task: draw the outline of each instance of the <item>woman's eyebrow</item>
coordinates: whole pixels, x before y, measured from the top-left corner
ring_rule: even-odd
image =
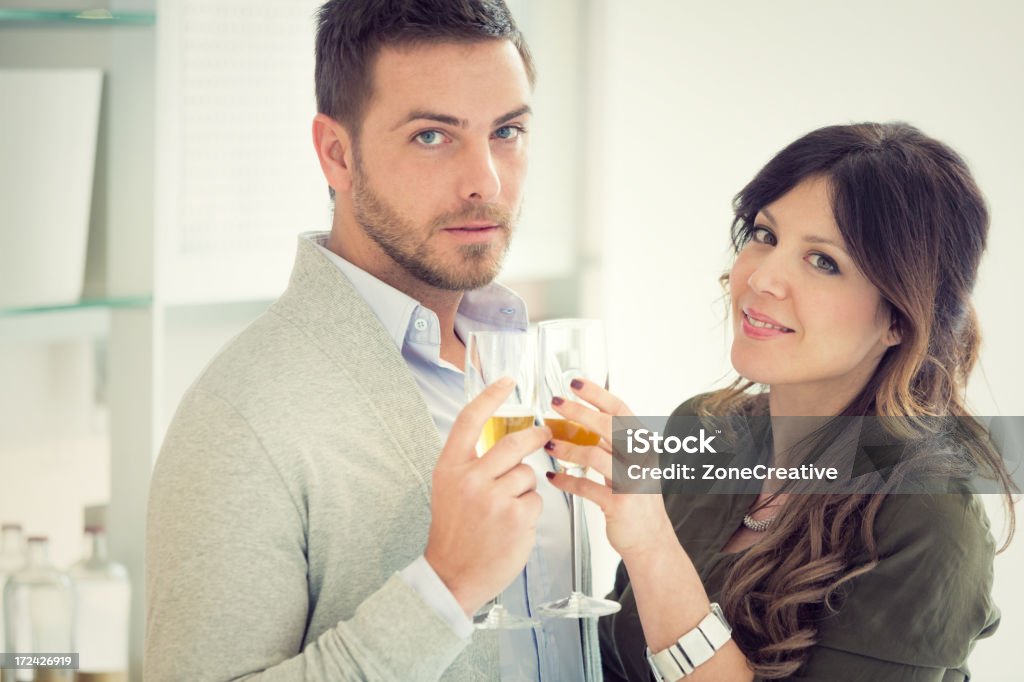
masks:
[[[843,244],[827,238],[814,235],[803,236],[803,241],[815,244],[822,244],[829,245],[846,253],[847,252]]]
[[[802,240],[808,243],[829,245],[841,251],[845,254],[849,255],[847,250],[842,243],[825,237],[814,235],[805,235]],[[771,212],[766,208],[762,208],[758,213],[764,216],[772,227],[777,227],[777,222]]]

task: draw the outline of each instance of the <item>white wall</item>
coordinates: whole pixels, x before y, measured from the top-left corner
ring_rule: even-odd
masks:
[[[604,155],[592,183],[602,189],[594,210],[603,250],[599,313],[610,321],[614,389],[641,414],[665,414],[684,398],[717,385],[729,369],[724,311],[716,278],[729,264],[727,245],[731,198],[775,152],[805,132],[824,125],[869,120],[906,120],[949,144],[966,156],[990,202],[992,221],[990,247],[975,296],[985,337],[981,368],[969,390],[978,414],[1024,415],[1024,370],[1017,356],[1019,254],[1024,252],[1024,218],[1018,208],[1024,133],[1018,121],[1024,100],[1020,74],[1024,73],[1024,4],[986,0],[975,3],[865,0],[853,4],[791,1],[726,3],[638,0],[628,3],[608,0],[596,6],[604,76],[596,104],[605,122],[589,144]],[[977,679],[1019,679],[1012,646],[1024,639],[1024,591],[1010,580],[1024,565],[1024,538],[997,560],[996,595],[1005,616],[995,639],[982,643],[972,661]]]

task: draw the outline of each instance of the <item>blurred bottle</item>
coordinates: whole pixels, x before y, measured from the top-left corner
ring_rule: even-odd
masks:
[[[20,524],[12,523],[4,523],[0,528],[0,652],[8,651],[5,638],[3,598],[4,586],[8,577],[23,566],[26,560],[25,542]]]
[[[69,569],[76,592],[75,639],[80,657],[76,679],[80,682],[126,682],[128,678],[129,619],[131,587],[125,567],[109,558],[105,528],[100,525],[90,525],[84,529],[84,557]]]
[[[4,605],[6,648],[7,653],[67,653],[76,651],[73,632],[74,612],[74,593],[71,580],[68,575],[58,570],[50,561],[48,539],[43,536],[28,537],[27,563],[9,577],[4,589]],[[63,669],[17,669],[4,671],[4,681],[27,682],[72,682],[74,671]]]
[[[0,528],[0,573],[7,575],[22,567],[26,559],[26,548],[21,525],[16,523],[4,523]]]

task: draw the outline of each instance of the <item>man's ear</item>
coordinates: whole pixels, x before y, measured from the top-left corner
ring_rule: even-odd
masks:
[[[322,113],[318,113],[313,119],[312,130],[314,144],[324,176],[330,186],[337,192],[348,192],[351,188],[354,162],[353,151],[353,141],[347,129],[339,122]]]

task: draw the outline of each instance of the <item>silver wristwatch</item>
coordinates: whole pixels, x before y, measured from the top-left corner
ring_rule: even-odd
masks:
[[[655,677],[658,682],[673,682],[692,673],[696,668],[708,660],[731,639],[731,628],[728,624],[721,609],[717,603],[711,603],[711,612],[699,623],[697,627],[681,636],[674,644],[656,654],[646,649],[647,659]]]

